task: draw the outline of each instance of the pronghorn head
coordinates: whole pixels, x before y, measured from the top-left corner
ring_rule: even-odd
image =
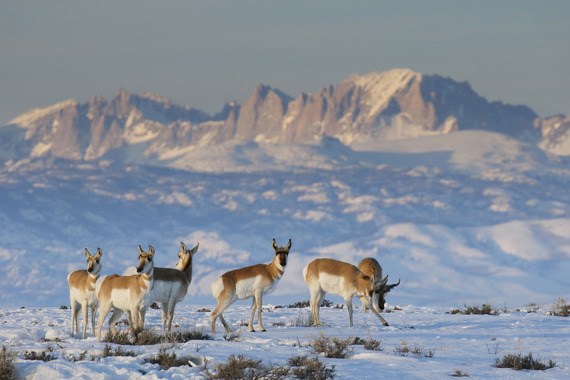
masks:
[[[193,254],[194,255],[197,251],[199,246],[198,242],[195,247],[189,250],[183,242],[181,242],[181,249],[178,255],[179,259],[176,265],[176,269],[183,271],[187,269],[188,267],[192,265]]]
[[[291,240],[290,238],[286,247],[278,247],[276,243],[275,239],[272,240],[272,245],[279,264],[284,268],[287,264],[287,260],[289,252],[290,249],[292,244]]]
[[[153,247],[149,245],[149,252],[144,252],[140,245],[138,246],[139,258],[139,264],[137,267],[137,273],[141,274],[144,273],[150,273],[154,266],[153,261],[153,257],[155,252]]]
[[[373,274],[370,280],[371,280],[372,288],[371,286],[372,291],[371,293],[372,303],[378,307],[379,309],[383,311],[385,306],[385,297],[388,292],[393,288],[400,284],[400,280],[396,283],[388,285],[387,283],[388,279],[388,274],[382,280],[377,280]]]
[[[85,255],[87,259],[87,271],[89,274],[93,274],[97,275],[100,272],[101,268],[100,260],[102,256],[102,252],[100,248],[97,249],[97,254],[93,255],[91,255],[87,249],[86,247],[84,250]]]

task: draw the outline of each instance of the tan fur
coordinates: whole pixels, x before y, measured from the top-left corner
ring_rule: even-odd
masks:
[[[176,304],[183,301],[188,291],[192,279],[193,255],[198,251],[199,243],[193,249],[188,249],[182,241],[181,243],[181,249],[179,253],[179,259],[175,268],[162,268],[158,267],[154,268],[154,296],[155,302],[161,302],[162,320],[162,327],[164,332],[166,325],[168,320],[168,331],[171,331],[172,321]]]
[[[115,337],[116,333],[114,326],[118,318],[126,311],[130,329],[135,333],[141,331],[144,325],[144,321],[146,310],[152,302],[153,298],[154,264],[153,265],[154,248],[149,245],[149,252],[145,253],[139,245],[139,264],[136,271],[141,274],[126,276],[122,276],[115,274],[105,277],[97,286],[96,292],[100,307],[100,312],[97,325],[97,335],[99,342],[101,337],[101,329],[104,321],[112,306],[113,313],[109,321],[110,331]]]
[[[96,255],[91,255],[85,247],[84,253],[87,259],[88,266],[88,270],[78,270],[73,272],[68,275],[68,282],[70,290],[71,322],[71,334],[73,337],[75,328],[75,332],[79,332],[79,326],[78,315],[80,310],[83,309],[84,322],[83,339],[86,337],[86,333],[88,314],[88,309],[91,309],[92,317],[92,333],[95,334],[95,316],[98,306],[98,302],[95,293],[95,285],[100,273],[101,267],[100,260],[102,256],[102,251],[98,248]]]
[[[358,297],[370,308],[385,326],[389,324],[371,307],[367,297],[370,297],[375,287],[379,285],[374,276],[370,277],[364,275],[358,268],[351,264],[332,259],[323,258],[314,260],[304,268],[303,273],[305,280],[309,287],[311,295],[310,303],[313,321],[315,325],[320,325],[319,310],[326,292],[339,295],[343,297],[349,312],[350,326],[353,327],[353,316],[352,297]]]
[[[377,278],[382,278],[382,269],[380,265],[376,259],[369,257],[365,258],[359,263],[358,268],[365,275],[369,277],[373,275]],[[379,308],[377,304],[378,300],[371,300],[371,303],[377,312],[383,312]],[[363,302],[363,312],[366,313],[367,311],[367,306]]]
[[[252,298],[252,309],[248,326],[250,331],[255,331],[253,328],[253,319],[257,308],[258,314],[258,326],[261,331],[265,331],[261,319],[262,296],[273,291],[277,285],[283,274],[287,263],[288,254],[291,247],[291,238],[286,247],[277,247],[275,240],[273,238],[272,245],[276,255],[270,264],[258,264],[230,271],[225,273],[216,280],[212,285],[212,292],[218,303],[217,307],[211,312],[211,331],[215,334],[215,322],[218,317],[228,333],[232,331],[221,313],[238,299],[243,299]]]

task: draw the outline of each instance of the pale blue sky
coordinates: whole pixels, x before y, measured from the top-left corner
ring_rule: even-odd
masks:
[[[181,105],[189,105],[211,113],[219,111],[228,100],[245,101],[257,83],[264,83],[296,97],[302,92],[315,93],[325,86],[339,83],[353,73],[364,74],[401,67],[427,74],[438,74],[459,81],[468,81],[479,94],[489,100],[528,105],[542,117],[570,111],[570,1],[450,1],[226,1],[0,1],[0,125],[30,108],[44,107],[71,97],[83,102],[96,94],[110,99],[121,87],[131,92],[155,92]]]

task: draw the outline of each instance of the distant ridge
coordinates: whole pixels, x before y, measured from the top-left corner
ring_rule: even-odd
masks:
[[[220,112],[213,116],[194,108],[176,105],[164,97],[150,93],[132,94],[121,88],[110,101],[96,95],[84,104],[72,99],[41,109],[33,109],[15,118],[0,128],[0,157],[6,159],[53,157],[75,160],[94,160],[110,155],[133,161],[172,160],[200,147],[216,145],[233,140],[239,140],[269,143],[306,143],[318,140],[324,136],[334,137],[346,145],[373,140],[389,140],[450,133],[462,130],[481,130],[497,132],[533,144],[559,155],[570,154],[570,147],[563,144],[570,130],[567,123],[539,119],[529,107],[490,102],[476,93],[467,82],[459,82],[436,75],[425,75],[406,69],[394,69],[383,72],[364,75],[352,75],[338,84],[325,87],[315,94],[304,93],[294,98],[276,89],[260,84],[256,86],[251,96],[241,105],[234,102],[227,103]]]

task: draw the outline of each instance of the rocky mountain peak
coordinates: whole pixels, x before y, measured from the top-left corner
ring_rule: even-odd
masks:
[[[537,116],[529,107],[507,105],[500,102],[489,102],[475,92],[467,82],[459,82],[436,75],[425,75],[409,69],[402,68],[362,75],[354,74],[337,84],[324,87],[316,94],[303,93],[295,99],[279,90],[263,84],[256,85],[250,97],[241,106],[235,102],[228,102],[220,112],[213,116],[189,106],[179,106],[168,99],[153,93],[132,94],[122,87],[109,102],[101,96],[92,97],[84,105],[73,99],[41,109],[35,109],[22,114],[0,129],[0,143],[4,149],[4,156],[51,156],[77,160],[91,160],[100,158],[113,151],[124,151],[112,157],[127,157],[131,160],[163,159],[177,157],[197,147],[218,144],[234,139],[261,142],[284,143],[303,143],[316,141],[327,136],[334,138],[347,145],[368,140],[412,138],[425,135],[444,134],[459,130],[489,130],[534,143],[543,140],[550,151],[555,151],[562,138],[566,138],[566,127],[554,128],[559,122],[536,122]],[[136,143],[137,149],[130,149]]]

